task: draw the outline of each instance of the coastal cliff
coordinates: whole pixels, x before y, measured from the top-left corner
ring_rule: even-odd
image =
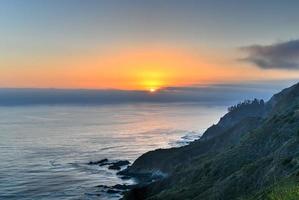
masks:
[[[135,188],[125,194],[124,199],[135,200],[143,199],[154,200],[178,200],[182,199],[207,200],[214,200],[219,199],[223,200],[244,199],[272,199],[268,196],[273,193],[272,188],[292,186],[292,191],[296,191],[297,178],[299,172],[299,83],[276,94],[267,102],[260,100],[246,101],[230,108],[228,113],[220,119],[218,123],[208,128],[201,138],[183,147],[167,149],[160,149],[148,152],[137,159],[131,166],[120,173],[138,178],[148,176],[150,181]]]

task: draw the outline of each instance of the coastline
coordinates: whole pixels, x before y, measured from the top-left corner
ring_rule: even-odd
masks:
[[[283,192],[295,196],[289,199],[297,199],[298,195],[293,192],[294,188],[298,188],[299,166],[298,151],[299,153],[298,138],[299,116],[298,111],[299,83],[277,93],[267,102],[256,99],[251,101],[247,100],[229,108],[229,112],[222,117],[217,124],[213,125],[205,131],[201,138],[185,146],[174,148],[153,150],[142,155],[130,166],[119,174],[135,177],[147,177],[146,182],[142,182],[125,192],[123,199],[128,200],[141,200],[145,199],[166,200],[197,199],[206,199],[210,200],[221,199],[227,200],[238,199],[246,200],[253,199],[263,200],[273,193],[278,195],[275,189],[287,187],[293,190]]]
[[[113,171],[117,171],[116,175],[123,180],[132,180],[132,184],[123,184],[119,183],[113,186],[101,185],[95,186],[101,189],[103,193],[112,194],[116,194],[121,196],[121,199],[123,199],[126,193],[137,188],[141,188],[146,186],[159,180],[166,178],[169,175],[159,170],[154,170],[150,172],[147,171],[143,173],[137,172],[139,173],[132,173],[127,171],[130,167],[136,160],[132,164],[127,160],[110,160],[109,158],[105,158],[100,160],[94,161],[90,161],[87,165],[97,165],[102,167],[105,166],[109,170]],[[166,150],[175,148],[179,148],[188,145],[196,140],[200,139],[201,135],[194,131],[189,131],[178,140],[170,142],[170,147],[164,149]],[[163,149],[156,149],[147,152],[141,155],[136,159],[138,159],[149,152]]]

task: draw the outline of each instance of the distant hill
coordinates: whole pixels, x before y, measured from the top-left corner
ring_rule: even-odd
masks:
[[[158,200],[220,200],[249,199],[299,199],[299,187],[297,182],[299,178],[299,83],[274,95],[267,103],[256,99],[252,101],[246,101],[230,108],[228,113],[219,120],[218,124],[211,126],[200,139],[184,147],[167,149],[161,149],[149,152],[138,158],[132,165],[121,173],[137,177],[161,175],[162,178],[132,190],[125,195],[125,199],[135,200],[139,199]]]

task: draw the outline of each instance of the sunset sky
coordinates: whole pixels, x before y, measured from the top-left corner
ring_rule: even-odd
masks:
[[[235,0],[220,1],[206,0],[150,0],[45,0],[14,0],[0,1],[0,88],[81,88],[102,89],[153,90],[169,87],[182,87],[211,84],[282,80],[294,79],[299,78],[299,28],[298,24],[299,14],[299,1],[263,1],[253,0],[249,1]]]

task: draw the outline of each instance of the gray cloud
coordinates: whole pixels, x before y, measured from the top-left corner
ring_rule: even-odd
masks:
[[[278,43],[270,45],[255,45],[244,47],[241,48],[241,50],[248,54],[247,55],[247,56],[240,60],[252,63],[259,67],[263,69],[299,69],[299,39],[297,40],[293,40],[285,42]]]

